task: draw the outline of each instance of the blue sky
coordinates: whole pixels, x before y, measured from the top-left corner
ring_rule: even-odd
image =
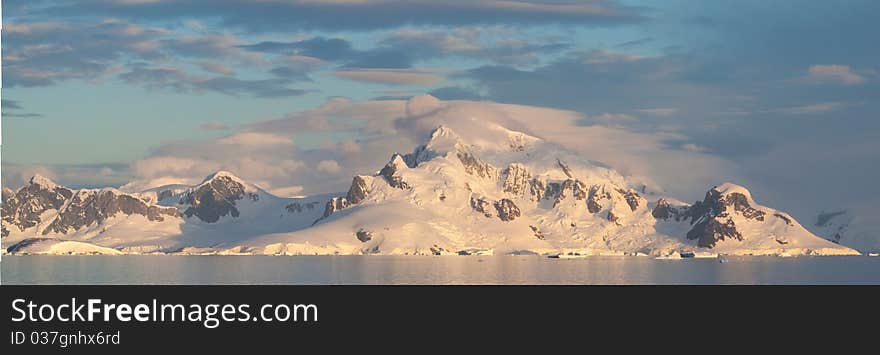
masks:
[[[337,129],[305,125],[310,116],[343,98],[357,102],[398,99],[429,93],[441,99],[482,100],[574,110],[583,116],[580,126],[602,125],[633,134],[634,139],[658,141],[658,147],[687,160],[695,153],[714,162],[703,174],[718,182],[734,179],[752,188],[763,200],[804,215],[813,210],[877,206],[878,193],[867,189],[879,179],[880,46],[875,45],[880,4],[875,1],[696,1],[602,0],[566,1],[220,0],[46,0],[3,2],[3,183],[17,186],[27,175],[40,171],[74,186],[117,185],[148,176],[150,159],[185,156],[197,160],[215,160],[204,143],[258,130],[280,120],[298,120],[291,130],[274,132],[290,139],[289,155],[267,164],[339,176],[328,180],[340,185],[373,160],[361,156],[337,157],[340,148],[352,154],[372,153],[363,142],[378,137],[367,129],[345,126],[357,112],[334,118]],[[649,173],[674,176],[690,172],[657,170]],[[336,185],[322,185],[318,190],[337,189]],[[305,176],[295,186],[309,186]],[[707,187],[690,187],[697,195]]]

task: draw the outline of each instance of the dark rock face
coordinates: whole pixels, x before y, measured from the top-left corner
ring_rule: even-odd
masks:
[[[497,211],[499,218],[503,221],[511,221],[521,216],[521,212],[519,208],[515,204],[512,200],[506,199],[502,199],[494,203],[494,206]]]
[[[475,211],[481,213],[488,218],[494,217],[490,210],[490,206],[493,205],[489,201],[482,197],[471,197],[470,202],[471,208]]]
[[[190,205],[184,212],[187,218],[194,216],[205,222],[210,223],[216,222],[222,217],[229,215],[233,217],[238,217],[240,213],[236,206],[236,202],[245,198],[255,201],[259,200],[259,196],[253,193],[247,193],[244,186],[229,176],[217,176],[204,183],[194,190],[186,192],[178,203]]]
[[[478,176],[484,178],[492,178],[495,174],[496,169],[489,164],[483,162],[469,153],[464,151],[459,150],[457,153],[458,158],[463,165],[467,174]]]
[[[664,220],[674,219],[676,221],[680,221],[686,212],[686,208],[684,211],[677,207],[671,206],[667,200],[661,198],[657,202],[655,207],[652,211],[652,215],[655,219]]]
[[[408,168],[402,156],[398,154],[394,154],[390,162],[380,171],[379,175],[383,176],[389,184],[391,186],[395,188],[405,189],[409,189],[410,187],[403,179],[399,172],[403,169]]]
[[[508,166],[503,172],[504,180],[502,183],[502,187],[503,191],[516,195],[522,195],[526,193],[531,185],[532,179],[531,174],[522,164],[514,163]]]
[[[341,210],[350,206],[348,200],[344,197],[334,197],[336,198],[331,198],[328,202],[325,207],[325,211],[323,215],[322,219],[328,217],[336,211]]]
[[[778,213],[774,213],[774,216],[784,221],[787,225],[792,226],[794,225],[791,219],[788,217],[782,214]]]
[[[96,225],[119,213],[130,215],[138,214],[144,216],[150,221],[161,222],[167,217],[180,217],[179,211],[175,208],[150,205],[136,197],[111,190],[80,190],[59,213],[57,217],[41,234],[46,235],[53,232],[64,234],[92,225]]]
[[[698,246],[708,248],[713,248],[717,242],[730,238],[738,240],[743,240],[741,233],[737,231],[734,222],[729,219],[725,220],[721,219],[712,218],[710,219],[702,220],[693,226],[693,228],[687,233],[686,237],[691,240],[698,239]]]
[[[533,232],[536,238],[540,240],[545,240],[546,238],[546,236],[540,231],[538,227],[530,225],[530,228]]]
[[[640,195],[634,191],[627,191],[620,189],[618,190],[624,197],[631,210],[631,211],[635,211],[639,206]]]
[[[737,229],[731,215],[735,213],[741,214],[745,218],[763,222],[765,213],[750,206],[747,196],[736,192],[723,195],[714,188],[708,191],[703,201],[697,201],[687,210],[687,214],[693,227],[687,234],[687,238],[692,240],[696,239],[700,247],[713,248],[717,242],[728,239],[743,240],[743,236]]]
[[[349,203],[353,204],[357,204],[361,202],[366,198],[369,193],[368,177],[360,176],[354,176],[351,186],[346,196]]]
[[[572,197],[578,201],[586,199],[588,194],[587,185],[580,181],[572,179],[566,179],[559,187],[558,191],[548,191],[547,195],[555,194],[556,198],[554,203],[554,207],[556,206],[568,197]]]
[[[42,213],[52,210],[59,210],[67,200],[73,196],[73,191],[64,187],[58,186],[41,177],[33,177],[29,184],[23,187],[13,194],[6,190],[3,197],[2,212],[1,210],[3,229],[2,236],[7,236],[12,228],[16,228],[22,231],[35,226],[43,222],[40,217]]]
[[[305,203],[296,202],[292,203],[285,206],[286,210],[291,213],[301,213],[305,210],[313,210],[318,207],[318,202],[313,201]]]
[[[603,206],[602,202],[607,200],[611,200],[612,196],[603,186],[596,185],[591,187],[589,192],[589,196],[587,200],[587,205],[589,213],[596,213],[602,210]]]
[[[356,232],[356,236],[359,241],[364,242],[370,241],[372,238],[372,233],[364,229],[361,229]]]

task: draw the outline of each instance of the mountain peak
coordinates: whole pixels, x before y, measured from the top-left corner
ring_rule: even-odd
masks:
[[[749,190],[742,186],[730,182],[726,182],[713,187],[713,190],[717,191],[721,195],[726,195],[736,193],[742,194],[742,195],[746,196],[749,201],[752,201],[752,196]]]
[[[58,186],[54,181],[44,176],[39,174],[34,174],[29,180],[30,185],[37,185],[44,188],[49,189],[53,189]]]
[[[221,170],[209,175],[202,181],[203,184],[220,178],[228,178],[234,181],[244,184],[244,180],[238,177],[230,172],[222,170]]]

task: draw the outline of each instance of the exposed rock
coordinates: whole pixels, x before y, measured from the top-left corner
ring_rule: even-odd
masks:
[[[502,187],[503,191],[515,195],[522,195],[527,191],[527,187],[530,187],[532,178],[531,175],[524,165],[517,163],[512,163],[504,171],[504,180],[502,183]]]
[[[310,202],[304,203],[295,202],[287,205],[286,204],[285,208],[288,212],[295,213],[301,213],[305,210],[314,210],[317,206],[319,202],[313,201]]]
[[[347,201],[352,204],[357,204],[361,202],[365,199],[369,193],[369,183],[368,179],[371,179],[371,177],[363,176],[355,176],[352,181],[351,186],[346,196]]]
[[[538,227],[530,225],[530,228],[533,232],[536,238],[540,240],[544,240],[547,238],[546,237],[538,228]]]
[[[322,218],[328,217],[333,213],[339,210],[345,209],[350,206],[348,200],[344,197],[334,197],[329,200],[325,207],[325,211]]]
[[[489,218],[494,217],[490,210],[492,203],[481,197],[472,196],[470,200],[470,204],[473,210],[480,213],[484,214],[485,217]]]
[[[0,214],[2,214],[3,236],[9,235],[13,228],[23,231],[42,223],[41,216],[44,212],[52,210],[59,210],[73,194],[73,190],[57,185],[49,179],[38,175],[30,178],[29,183],[13,194],[6,190]]]
[[[216,222],[222,217],[229,215],[236,218],[241,214],[236,207],[236,202],[246,197],[253,201],[257,201],[260,196],[245,191],[245,187],[238,178],[224,172],[218,172],[208,178],[200,185],[182,195],[179,204],[191,206],[184,211],[186,217],[195,216],[205,222],[212,223]]]
[[[494,203],[496,209],[499,217],[502,221],[511,221],[521,216],[520,210],[512,200],[508,199],[502,199]]]
[[[356,232],[356,236],[358,240],[362,242],[366,242],[372,239],[372,233],[364,229],[360,229]]]
[[[545,181],[538,179],[532,179],[530,185],[530,192],[532,197],[534,201],[539,201],[543,199],[545,195],[547,188]]]
[[[728,239],[743,240],[743,236],[737,229],[731,215],[738,212],[743,218],[759,221],[764,221],[765,212],[756,209],[751,206],[748,198],[745,194],[738,192],[733,192],[722,194],[716,187],[708,191],[703,201],[697,201],[689,208],[687,213],[693,227],[687,234],[687,239],[697,239],[700,247],[713,248],[718,241],[722,241]]]
[[[640,201],[640,195],[634,191],[628,190],[630,191],[623,190],[618,190],[624,197],[631,210],[634,211],[639,207]]]
[[[383,176],[389,184],[390,186],[402,189],[409,189],[410,187],[403,179],[400,174],[401,170],[408,169],[408,166],[401,155],[395,153],[387,165],[380,171],[379,175]]]
[[[614,214],[613,211],[608,211],[606,217],[607,220],[613,222],[617,222],[619,219],[619,217]]]
[[[657,202],[655,207],[652,211],[652,216],[656,219],[666,220],[673,219],[679,222],[686,213],[686,208],[682,209],[671,205],[666,199],[660,198]]]
[[[556,206],[568,197],[573,197],[575,200],[580,201],[586,199],[588,192],[586,184],[580,181],[571,179],[568,179],[563,182],[558,191],[548,192],[548,195],[555,192],[556,198],[553,206]]]
[[[489,164],[483,162],[466,151],[459,149],[457,152],[457,157],[463,165],[467,174],[478,176],[482,178],[492,178],[496,175],[495,173],[496,169]]]
[[[563,162],[559,159],[557,159],[557,164],[563,171],[565,175],[569,178],[573,178],[573,174],[571,170],[568,165]]]
[[[590,188],[589,192],[589,196],[587,200],[588,211],[591,213],[597,213],[603,209],[602,201],[610,201],[612,197],[609,191],[605,187],[604,185],[595,185]]]
[[[151,205],[134,196],[110,189],[102,190],[79,190],[63,208],[52,222],[41,234],[46,235],[53,232],[63,234],[93,225],[97,225],[118,214],[133,215],[142,215],[150,221],[159,222],[164,221],[166,217],[179,217],[180,213],[176,208]]]
[[[741,234],[736,228],[734,221],[730,219],[722,219],[711,218],[702,220],[693,226],[693,228],[687,233],[686,237],[691,240],[698,239],[698,246],[708,248],[713,248],[718,241],[729,239],[744,240]]]
[[[791,218],[788,217],[780,213],[774,213],[774,216],[778,218],[783,220],[787,225],[792,226],[794,225]]]

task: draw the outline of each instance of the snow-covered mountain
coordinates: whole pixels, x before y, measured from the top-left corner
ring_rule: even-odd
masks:
[[[688,204],[660,195],[609,168],[587,160],[542,139],[486,121],[466,120],[436,128],[425,143],[408,154],[394,154],[386,165],[372,174],[355,176],[347,193],[294,199],[277,197],[227,172],[216,172],[196,186],[168,186],[137,193],[124,193],[114,189],[73,191],[38,176],[16,192],[4,191],[3,216],[3,247],[15,253],[128,253],[161,252],[272,254],[560,254],[599,255],[642,254],[662,256],[688,251],[731,254],[774,255],[850,255],[857,251],[813,235],[786,213],[758,205],[746,189],[728,182],[709,189],[703,200]]]
[[[819,235],[833,242],[851,247],[867,253],[875,253],[880,252],[880,229],[876,228],[875,216],[867,216],[854,213],[853,210],[842,209],[828,212],[822,212],[818,214],[813,225],[811,228]]]

